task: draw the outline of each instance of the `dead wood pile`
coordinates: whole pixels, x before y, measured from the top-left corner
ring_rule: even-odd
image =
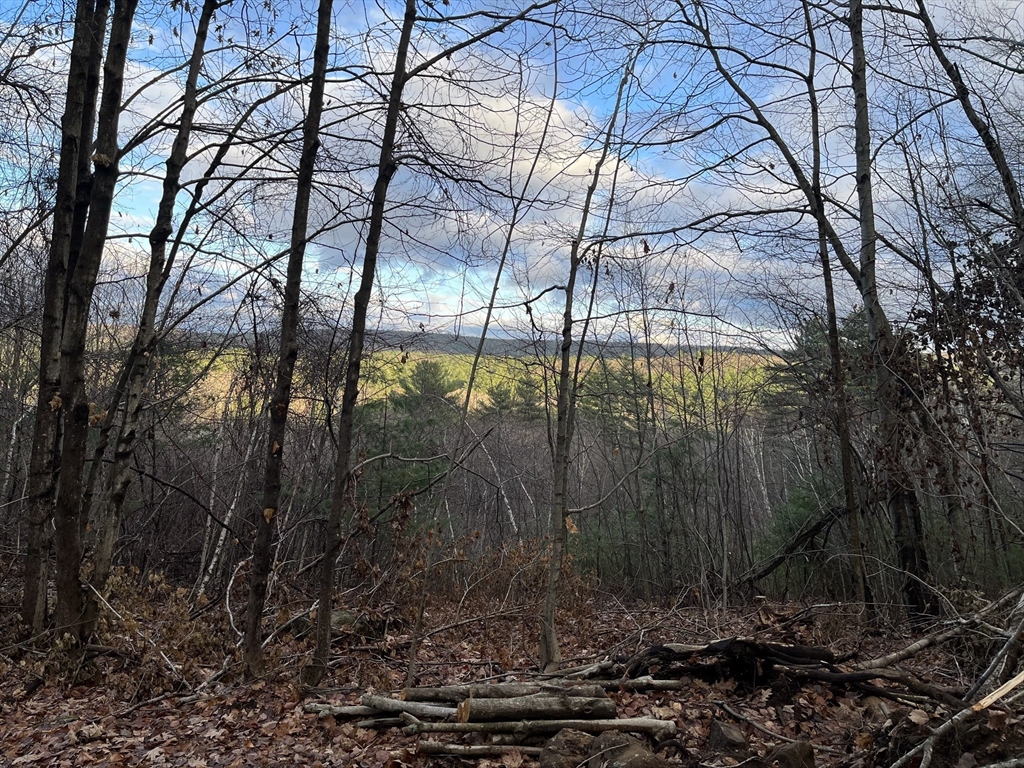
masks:
[[[542,740],[567,729],[588,734],[611,732],[640,734],[661,745],[674,744],[682,720],[656,717],[619,717],[615,695],[619,693],[686,691],[699,679],[710,683],[731,679],[741,688],[784,687],[799,688],[803,683],[814,682],[933,710],[938,717],[947,712],[948,720],[917,742],[877,756],[899,768],[920,754],[926,767],[942,737],[971,716],[992,706],[1024,682],[1024,674],[1002,676],[1005,684],[983,698],[979,691],[984,675],[973,688],[941,685],[897,667],[902,663],[980,625],[991,629],[984,615],[999,606],[1012,607],[1020,596],[1019,591],[994,602],[976,615],[951,622],[895,652],[860,662],[851,653],[841,657],[828,648],[775,642],[737,635],[701,645],[671,643],[651,646],[627,658],[607,659],[564,671],[558,676],[536,676],[535,681],[525,680],[404,689],[398,697],[365,694],[359,706],[339,706],[322,702],[308,703],[305,710],[324,716],[359,719],[356,725],[363,728],[401,727],[407,735],[456,734],[477,743],[461,744],[422,740],[419,747],[424,754],[494,756],[513,749],[535,756]],[[1024,619],[1015,630],[1004,630],[1003,658],[1018,647],[1024,634]],[[1000,768],[1024,766],[1017,760],[998,764]],[[715,702],[732,715],[737,715],[725,702]],[[814,746],[836,755],[838,750]]]

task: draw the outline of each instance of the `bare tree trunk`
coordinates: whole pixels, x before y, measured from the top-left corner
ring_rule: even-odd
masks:
[[[203,594],[210,579],[219,569],[222,555],[230,524],[233,519],[244,489],[249,463],[258,441],[260,423],[257,418],[253,424],[251,436],[248,442],[238,477],[235,486],[230,504],[227,510],[215,544],[200,578],[194,593],[194,599],[198,601]]]
[[[223,454],[225,440],[224,433],[230,410],[230,404],[235,382],[232,381],[226,394],[221,417],[214,436],[214,453],[211,470],[210,489],[208,508],[209,513],[206,518],[204,529],[203,542],[200,558],[199,577],[194,585],[190,598],[190,604],[194,604],[201,594],[200,586],[204,584],[204,578],[211,554],[211,549],[216,541],[217,535],[214,528],[213,515],[217,499],[217,487],[220,464]]]
[[[866,75],[867,71],[863,37],[863,0],[850,0],[849,23],[852,48],[851,71],[855,110],[855,135],[856,181],[861,236],[860,257],[861,294],[866,312],[873,353],[877,396],[880,414],[882,465],[899,564],[905,574],[902,589],[912,617],[933,613],[935,607],[926,583],[929,571],[918,500],[903,459],[905,439],[898,403],[898,388],[890,366],[897,353],[895,339],[879,300],[875,268],[877,238],[872,193],[872,156]]]
[[[301,280],[307,237],[309,206],[313,183],[316,156],[320,145],[319,133],[330,47],[332,0],[320,0],[309,99],[303,127],[303,144],[299,165],[281,322],[279,357],[274,391],[269,404],[270,417],[264,478],[262,512],[258,514],[245,627],[244,652],[249,674],[256,675],[262,673],[262,618],[271,563],[271,545],[280,499],[287,417],[289,409],[294,369],[298,352],[297,337]]]
[[[82,581],[83,543],[88,513],[82,506],[83,476],[89,427],[93,415],[85,390],[85,351],[90,307],[104,248],[118,172],[118,131],[124,72],[134,15],[138,0],[115,0],[97,124],[97,137],[93,156],[94,172],[88,219],[77,264],[68,284],[64,329],[61,347],[61,376],[64,416],[64,433],[55,514],[55,547],[57,558],[57,627],[79,640],[83,638],[85,599]]]
[[[348,505],[351,481],[349,469],[351,458],[355,414],[364,344],[367,312],[373,285],[383,226],[388,187],[397,169],[394,153],[403,92],[407,79],[406,64],[412,33],[416,20],[416,0],[406,0],[400,38],[395,57],[395,67],[390,88],[375,183],[372,194],[370,217],[359,288],[354,299],[352,326],[342,401],[337,432],[338,451],[331,505],[327,525],[327,538],[320,573],[319,605],[317,613],[316,646],[312,663],[304,671],[304,680],[312,685],[318,683],[326,672],[330,647],[331,613],[336,561],[342,540],[343,514]]]
[[[188,145],[197,104],[197,85],[210,24],[215,12],[223,3],[218,0],[205,0],[199,17],[184,90],[182,110],[176,134],[166,164],[166,170],[156,220],[150,235],[150,262],[147,274],[145,298],[135,339],[125,365],[125,410],[111,465],[105,502],[89,525],[92,530],[87,555],[91,560],[89,582],[94,591],[87,593],[85,631],[92,632],[98,617],[98,602],[94,593],[103,591],[111,569],[121,514],[132,476],[130,467],[142,406],[142,400],[155,350],[157,309],[166,279],[165,267],[167,243],[173,231],[172,222],[182,169],[187,161]],[[122,392],[118,391],[108,408],[115,409]],[[98,463],[103,451],[97,451],[93,461]]]
[[[864,544],[861,523],[861,513],[853,470],[853,451],[849,420],[849,405],[842,351],[839,335],[837,314],[826,230],[822,223],[823,216],[819,216],[817,222],[819,255],[821,263],[826,302],[827,330],[832,376],[832,386],[835,397],[835,421],[839,442],[841,473],[850,534],[851,559],[857,599],[870,617],[874,614],[866,577]],[[807,81],[808,95],[811,107],[813,149],[812,188],[818,210],[824,214],[825,199],[821,189],[821,154],[819,113],[815,80],[817,46],[809,4],[805,1],[803,5],[806,26],[810,47]]]
[[[100,0],[96,5],[90,0],[79,0],[75,14],[75,27],[69,64],[68,84],[61,130],[61,148],[51,240],[45,279],[40,348],[39,382],[31,451],[28,486],[28,540],[25,564],[22,616],[24,622],[35,634],[42,630],[46,620],[49,553],[53,512],[61,401],[60,349],[80,160],[81,155],[89,156],[95,103],[95,90],[90,90],[90,70],[96,68],[101,57],[109,0]]]
[[[565,288],[565,303],[557,384],[556,423],[553,464],[553,491],[549,522],[550,555],[539,641],[539,668],[544,671],[556,670],[562,661],[557,638],[556,615],[567,543],[568,509],[568,484],[570,452],[574,428],[577,383],[579,372],[579,356],[574,370],[572,363],[574,312],[574,293],[579,267],[587,251],[581,249],[594,199],[601,177],[602,168],[609,154],[617,120],[623,105],[624,95],[638,52],[632,54],[618,89],[616,103],[607,129],[600,156],[596,162],[583,204],[579,226],[570,247],[570,262],[568,279]],[[595,263],[594,276],[595,282],[600,271]]]

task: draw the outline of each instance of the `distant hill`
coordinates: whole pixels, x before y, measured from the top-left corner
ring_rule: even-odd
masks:
[[[368,344],[375,350],[400,348],[406,351],[427,351],[441,354],[474,355],[481,337],[476,336],[439,333],[384,330],[368,335]],[[501,357],[515,357],[534,356],[540,354],[549,356],[557,353],[557,345],[552,341],[544,344],[539,351],[535,342],[529,339],[488,336],[485,342],[483,353],[488,356]]]
[[[406,331],[385,329],[367,332],[365,348],[368,353],[396,350],[407,352],[424,352],[442,355],[473,356],[481,338],[476,335]],[[541,343],[525,338],[493,335],[487,337],[483,351],[484,356],[500,358],[553,357],[559,354],[559,341],[553,336]],[[251,334],[243,332],[230,335],[192,330],[183,332],[179,330],[164,343],[189,349],[198,347],[214,349],[219,347],[244,346],[252,342]],[[629,342],[621,340],[598,342],[589,341],[586,346],[586,354],[615,358],[634,356],[641,359],[645,351],[641,342],[635,342],[631,348]],[[305,345],[322,346],[343,353],[347,345],[347,336],[335,335],[333,329],[310,330],[307,326],[303,341]],[[697,353],[710,347],[653,344],[654,357],[674,356],[682,352]],[[764,354],[764,349],[731,345],[719,347],[717,352]]]
[[[397,349],[408,351],[426,351],[440,354],[469,355],[475,354],[479,341],[479,336],[438,333],[385,330],[368,334],[368,345],[372,350]],[[538,350],[538,343],[530,339],[489,336],[485,342],[483,353],[487,356],[500,357],[532,357],[539,354],[550,357],[558,354],[559,344],[555,338],[548,339]],[[588,342],[586,349],[588,354],[601,354],[607,357],[624,357],[630,355],[631,349],[629,342],[614,340],[601,343]],[[674,355],[680,351],[680,345],[664,345],[654,344],[654,356]],[[745,352],[762,352],[750,348],[726,347],[718,351]],[[643,346],[635,342],[631,353],[639,357],[643,355]]]

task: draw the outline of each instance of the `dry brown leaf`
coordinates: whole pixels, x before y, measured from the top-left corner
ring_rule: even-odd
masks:
[[[872,733],[868,732],[858,732],[854,738],[855,745],[858,750],[863,751],[871,748],[874,742],[874,737]]]
[[[519,748],[515,748],[502,755],[501,763],[504,768],[521,768],[524,763],[524,758],[522,752]]]
[[[931,718],[927,712],[916,708],[909,713],[908,718],[914,723],[918,725],[923,725],[928,722]]]

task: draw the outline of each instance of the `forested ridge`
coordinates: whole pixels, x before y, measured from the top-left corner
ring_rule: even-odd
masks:
[[[408,765],[475,760],[484,765],[683,765],[1019,766],[1024,595],[1024,200],[1020,187],[1024,17],[1014,4],[813,2],[463,2],[21,0],[0,9],[0,670],[0,755],[14,764],[134,763]]]

